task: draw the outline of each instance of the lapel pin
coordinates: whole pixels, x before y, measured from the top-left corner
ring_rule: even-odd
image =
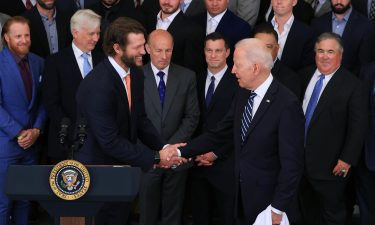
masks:
[[[265,102],[270,103],[270,100],[268,99],[265,100],[267,101]]]

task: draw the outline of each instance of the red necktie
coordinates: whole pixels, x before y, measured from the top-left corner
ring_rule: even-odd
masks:
[[[29,101],[32,99],[32,76],[30,72],[28,64],[27,59],[23,58],[19,63],[19,64],[21,75],[24,85],[26,93],[27,96]]]
[[[26,9],[29,10],[33,7],[32,2],[31,4],[31,0],[26,0]]]

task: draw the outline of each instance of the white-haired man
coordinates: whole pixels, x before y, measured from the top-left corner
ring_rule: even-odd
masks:
[[[49,137],[48,155],[51,159],[53,163],[66,159],[67,154],[60,146],[58,140],[58,135],[60,124],[63,118],[69,118],[73,125],[76,121],[76,105],[75,94],[78,87],[83,78],[87,75],[90,70],[103,59],[104,55],[94,49],[100,37],[100,27],[101,17],[92,11],[87,10],[78,10],[72,17],[70,23],[73,40],[71,46],[47,58],[45,65],[43,88],[43,98],[48,117],[50,118]],[[69,134],[73,133],[73,126],[71,126]]]

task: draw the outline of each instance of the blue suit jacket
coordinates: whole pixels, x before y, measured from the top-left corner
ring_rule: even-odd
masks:
[[[343,55],[342,64],[345,68],[358,75],[361,65],[371,62],[374,58],[374,29],[374,24],[370,22],[367,18],[360,14],[355,10],[353,9],[351,14],[349,18],[342,36],[343,43],[344,47],[344,51]],[[332,11],[322,16],[313,20],[311,26],[315,29],[318,34],[325,32],[332,32]]]
[[[303,170],[303,146],[304,118],[302,108],[297,98],[289,90],[274,79],[267,91],[252,121],[244,143],[242,143],[240,135],[242,115],[250,93],[247,89],[240,89],[228,113],[215,129],[209,131],[188,143],[188,145],[180,150],[183,157],[190,157],[211,149],[216,149],[226,143],[233,141],[234,145],[235,162],[236,206],[242,202],[244,215],[249,222],[254,223],[257,215],[270,204],[277,209],[285,211],[291,202],[296,192]],[[241,189],[241,195],[237,191]]]
[[[2,52],[0,52],[0,145],[2,149],[0,152],[0,157],[4,157],[18,155],[24,150],[17,144],[16,137],[22,129],[37,128],[42,129],[45,118],[45,111],[41,105],[40,92],[40,85],[44,62],[43,59],[31,53],[28,54],[30,70],[32,74],[33,86],[32,101],[28,100],[19,68],[8,48],[4,48]]]

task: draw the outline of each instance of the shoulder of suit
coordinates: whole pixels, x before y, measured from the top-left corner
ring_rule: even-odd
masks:
[[[195,72],[188,68],[172,63],[170,65],[169,71],[170,73],[172,68],[172,71],[175,70],[179,72],[175,74],[178,76],[184,77],[183,76],[195,77]]]

